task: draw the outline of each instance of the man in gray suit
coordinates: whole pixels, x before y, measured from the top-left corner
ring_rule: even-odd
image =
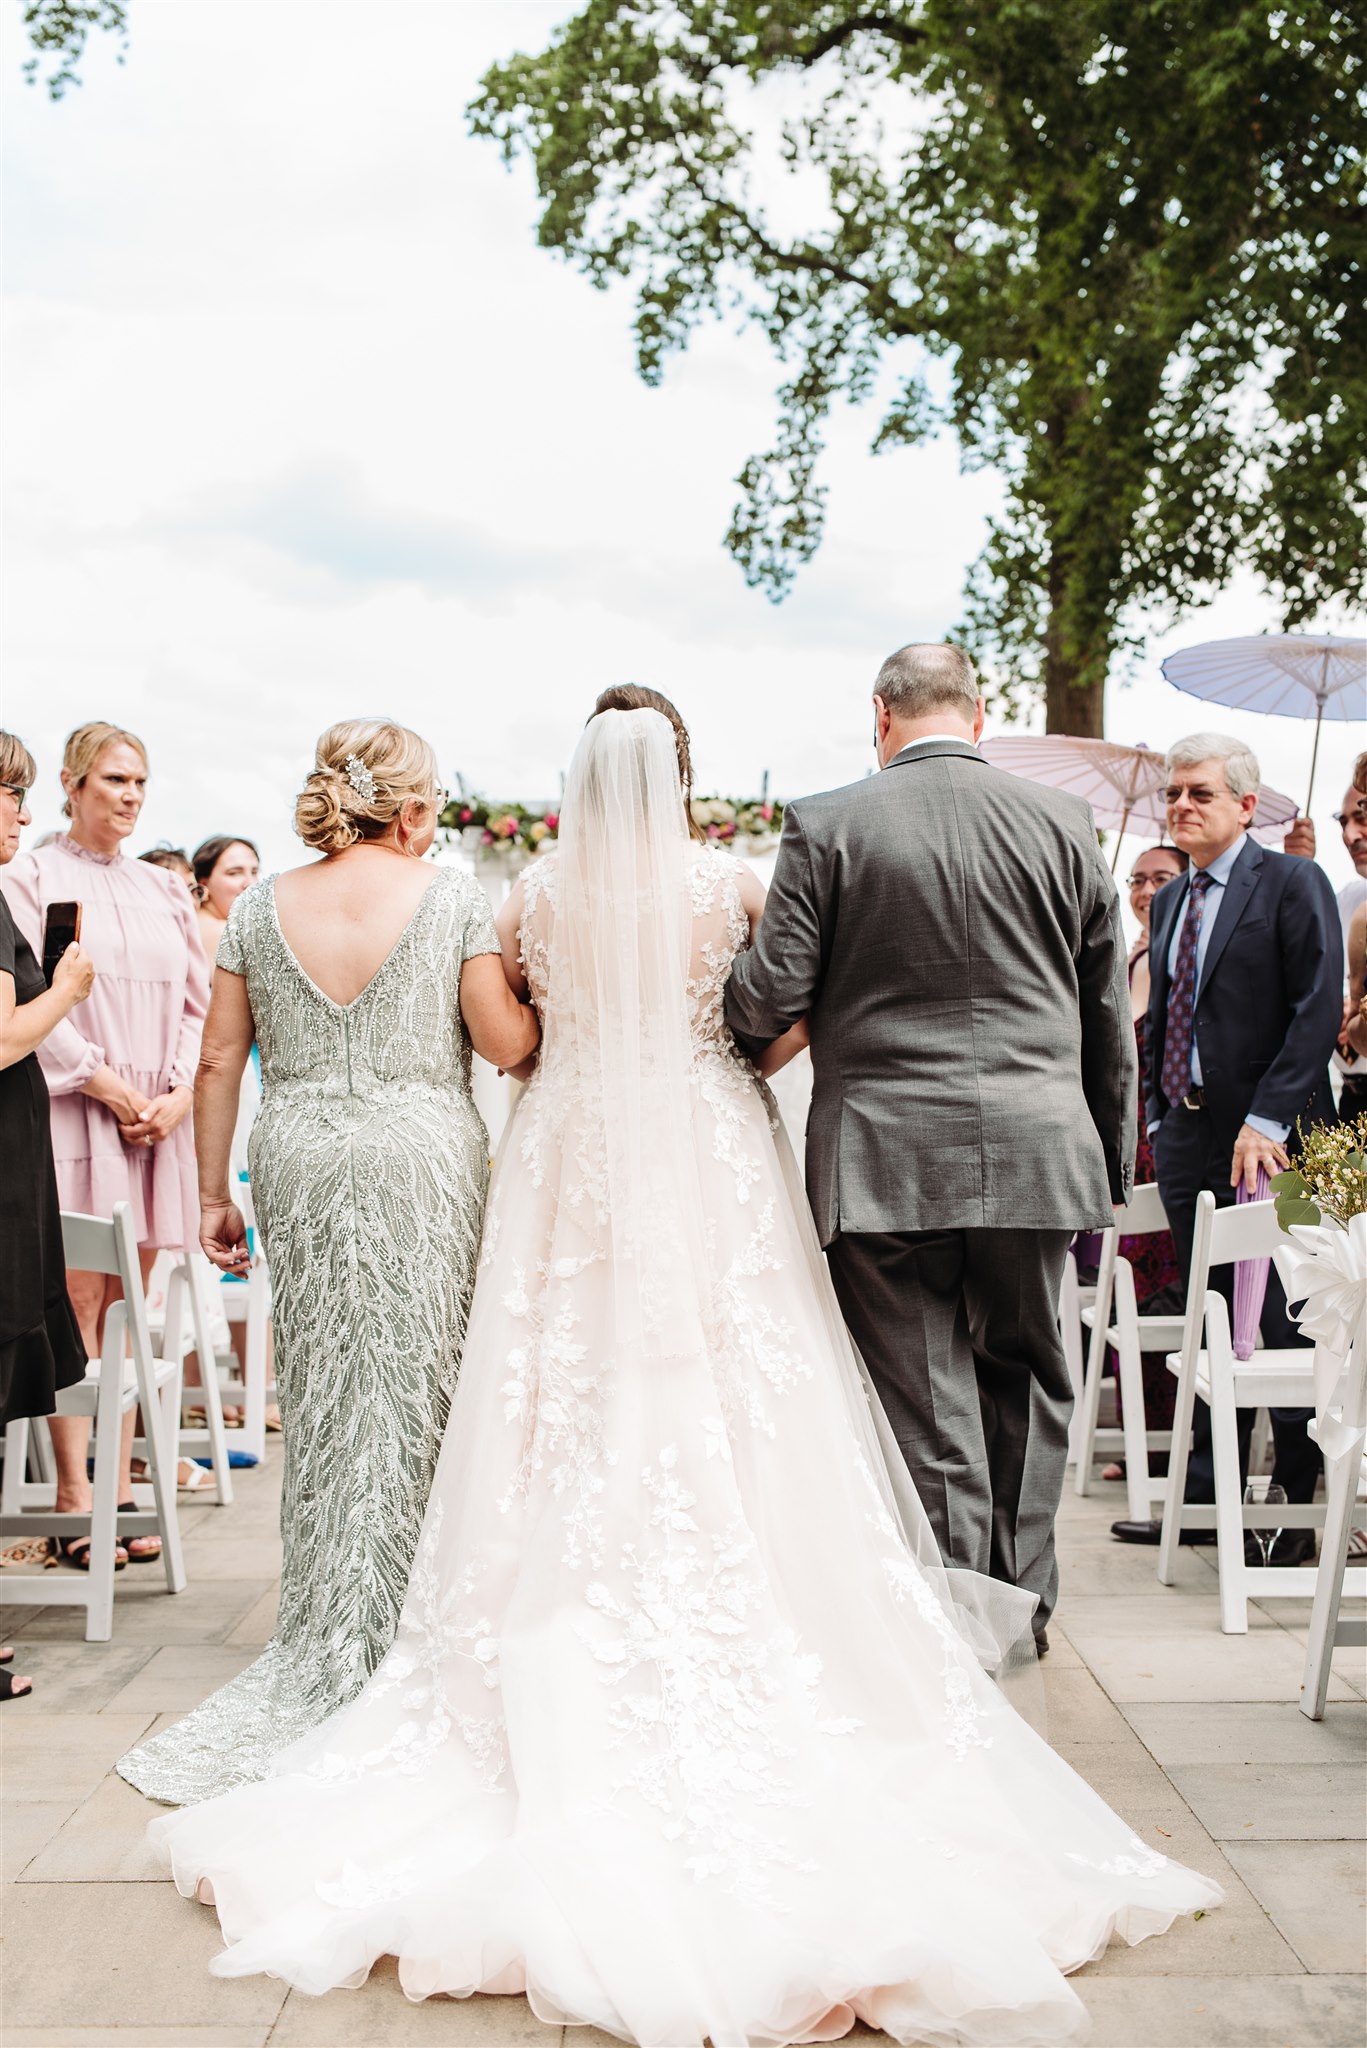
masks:
[[[1035,1632],[1041,1639],[1058,1590],[1053,1526],[1064,1479],[1071,1392],[1056,1315],[1064,1258],[1073,1231],[1106,1227],[1131,1189],[1137,1125],[1136,1054],[1118,900],[1085,802],[994,770],[976,750],[984,719],[972,662],[953,645],[908,645],[884,662],[874,689],[879,776],[789,805],[771,891],[754,947],[735,961],[726,995],[726,1014],[739,1043],[753,1053],[808,1016],[814,1077],[806,1150],[807,1191],[844,1315],[879,1393],[947,1562],[1006,1580],[1039,1595]]]

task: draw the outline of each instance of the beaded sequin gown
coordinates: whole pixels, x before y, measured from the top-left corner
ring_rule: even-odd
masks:
[[[1014,1629],[1031,1643],[1031,1597],[945,1568],[843,1326],[773,1100],[725,1028],[722,997],[730,961],[749,937],[735,860],[685,840],[672,729],[653,711],[593,719],[568,776],[559,848],[524,877],[521,958],[545,1027],[540,1062],[500,1147],[459,1387],[395,1645],[357,1700],[278,1760],[271,1781],[156,1820],[150,1832],[186,1895],[209,1883],[227,1944],[215,1974],[271,1973],[312,1994],[361,1981],[377,1957],[393,1953],[408,1997],[523,1992],[542,2021],[591,2024],[649,2048],[740,2048],[839,2037],[860,2017],[905,2042],[1023,2048],[1081,2033],[1087,2015],[1064,1979],[1118,1934],[1132,1942],[1219,1900],[1218,1887],[1146,1846],[1017,1714],[987,1671]]]
[[[274,1754],[355,1695],[391,1645],[426,1506],[461,1355],[486,1195],[489,1138],[470,1094],[470,1050],[457,1005],[462,960],[499,949],[486,898],[469,876],[440,868],[380,971],[349,1006],[335,1004],[301,970],[279,929],[271,879],[256,884],[233,905],[216,966],[245,977],[261,1055],[264,1095],[248,1147],[253,1197],[272,1280],[275,1371],[284,1430],[283,1563],[278,1628],[262,1656],[174,1727],[128,1753],[117,1766],[125,1778],[156,1800],[189,1804],[264,1775]]]

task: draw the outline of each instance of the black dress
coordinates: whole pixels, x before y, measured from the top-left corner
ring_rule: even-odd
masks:
[[[48,1090],[35,1053],[0,1070],[0,1428],[17,1418],[53,1413],[58,1391],[79,1381],[85,1375],[85,1348],[66,1289],[58,1193],[53,1161]],[[0,971],[14,976],[16,1002],[22,1004],[41,994],[45,986],[40,966],[0,894]]]

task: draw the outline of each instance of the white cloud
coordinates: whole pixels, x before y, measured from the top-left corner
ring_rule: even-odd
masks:
[[[991,475],[960,476],[951,443],[870,459],[871,410],[832,421],[829,536],[784,607],[748,590],[720,547],[741,462],[770,438],[775,371],[757,337],[709,328],[654,392],[634,376],[626,293],[601,293],[534,244],[531,175],[467,136],[462,110],[491,60],[541,41],[564,9],[526,4],[415,5],[406,0],[138,0],[126,68],[93,41],[82,87],[54,106],[10,65],[3,84],[8,148],[6,722],[26,735],[44,771],[37,826],[56,823],[56,764],[64,731],[84,717],[109,716],[144,731],[155,766],[144,837],[189,842],[226,827],[259,837],[273,865],[295,857],[287,818],[318,729],[333,717],[379,708],[431,732],[446,769],[493,793],[550,794],[595,692],[629,676],[675,694],[692,723],[701,784],[751,790],[766,767],[785,794],[857,776],[869,765],[867,692],[879,658],[900,639],[944,632],[998,492]],[[1112,733],[1157,744],[1211,717],[1160,681],[1155,654],[1135,687],[1112,692]],[[1309,769],[1310,727],[1222,717],[1261,748],[1270,778],[1298,794]],[[1170,643],[1270,625],[1268,606],[1240,587]],[[1322,824],[1344,783],[1353,745],[1342,726],[1325,738],[1316,805]]]

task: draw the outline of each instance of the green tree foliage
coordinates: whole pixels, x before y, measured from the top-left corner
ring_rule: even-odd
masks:
[[[1238,560],[1253,564],[1293,625],[1363,585],[1367,366],[1364,272],[1364,19],[1330,0],[1276,7],[1218,0],[896,0],[865,10],[847,0],[590,0],[541,52],[496,65],[469,111],[474,131],[532,160],[540,197],[539,241],[579,264],[594,284],[633,280],[638,368],[652,384],[701,321],[740,314],[761,327],[783,368],[774,446],[745,464],[728,543],[751,583],[779,598],[820,542],[826,495],[816,472],[830,406],[887,391],[886,358],[907,369],[875,432],[875,449],[907,445],[950,426],[968,467],[992,465],[1006,483],[1006,505],[968,579],[964,633],[1008,701],[1043,690],[1051,730],[1100,733],[1104,679],[1116,651],[1221,586]]]
[[[122,39],[118,60],[123,63],[127,40],[127,9],[124,0],[56,0],[20,0],[25,29],[33,54],[23,66],[30,84],[43,77],[51,99],[60,100],[70,86],[80,84],[77,67],[91,29],[115,33]]]

